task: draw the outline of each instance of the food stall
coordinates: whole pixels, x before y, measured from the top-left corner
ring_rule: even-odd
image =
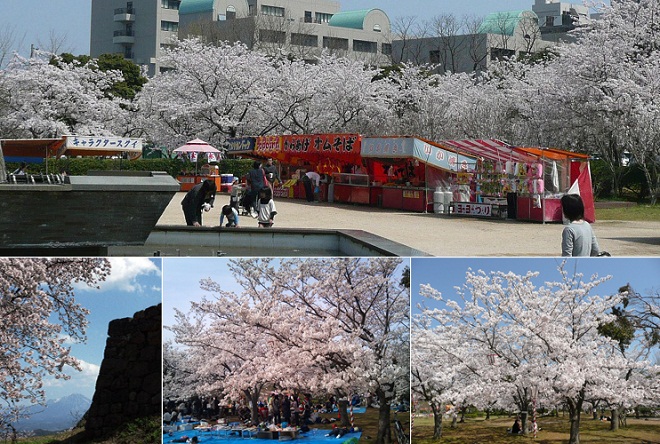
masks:
[[[216,189],[220,192],[222,185],[222,177],[218,172],[218,166],[210,166],[210,162],[218,162],[221,158],[221,152],[206,142],[199,139],[195,139],[188,142],[184,145],[174,150],[179,156],[188,158],[191,162],[195,163],[195,171],[185,171],[178,175],[177,179],[181,185],[180,191],[188,191],[196,185],[206,180],[212,180],[216,185]],[[205,155],[208,162],[200,168],[198,167],[199,159],[201,155]]]
[[[303,183],[297,180],[308,171],[314,171],[325,176],[321,183],[320,200],[342,201],[343,192],[340,185],[338,191],[337,186],[333,181],[335,174],[351,170],[353,166],[361,164],[361,136],[354,134],[312,134],[308,135],[286,135],[257,137],[252,155],[261,158],[272,158],[279,161],[281,185],[273,190],[276,197],[305,198]]]
[[[514,147],[496,139],[476,139],[474,140],[460,140],[440,141],[440,145],[470,153],[478,158],[474,175],[468,179],[475,194],[474,201],[475,205],[454,205],[454,213],[459,214],[498,216],[543,222],[562,222],[562,217],[560,199],[581,176],[584,183],[580,189],[585,205],[586,212],[593,220],[593,198],[590,177],[588,173],[588,156],[555,149]]]
[[[570,152],[554,148],[528,147],[516,147],[519,151],[536,156],[541,167],[540,179],[534,191],[541,195],[540,204],[531,200],[533,196],[523,196],[519,197],[518,217],[522,219],[545,222],[563,222],[560,198],[565,194],[570,193],[579,194],[582,198],[585,208],[585,220],[591,223],[595,222],[595,213],[592,182],[588,154]]]
[[[362,142],[362,156],[365,160],[372,179],[371,188],[378,188],[378,192],[372,190],[370,194],[378,198],[377,204],[385,208],[424,212],[431,210],[438,212],[447,212],[449,207],[443,205],[450,200],[442,198],[442,205],[434,205],[434,197],[437,204],[439,195],[446,189],[449,194],[450,187],[454,187],[455,200],[469,200],[469,193],[464,186],[459,185],[458,180],[459,174],[470,174],[475,168],[476,158],[464,154],[453,149],[441,146],[431,141],[414,137],[382,137],[378,138],[364,138]]]

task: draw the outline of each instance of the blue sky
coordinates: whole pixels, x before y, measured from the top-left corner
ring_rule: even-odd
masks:
[[[111,275],[98,290],[87,287],[76,287],[75,296],[76,301],[91,312],[88,318],[89,324],[87,330],[88,341],[83,344],[73,344],[71,354],[82,362],[83,372],[78,372],[69,368],[67,372],[72,378],[66,381],[49,378],[45,380],[46,399],[55,399],[75,393],[83,394],[91,399],[94,392],[96,379],[103,358],[109,322],[115,319],[130,317],[137,312],[161,302],[161,290],[162,280],[160,259],[138,258],[110,258],[112,266]]]
[[[31,45],[48,44],[51,35],[65,38],[65,43],[61,51],[76,54],[89,54],[91,0],[0,0],[0,38],[9,31],[14,37],[16,48],[22,55],[29,55]],[[445,13],[451,13],[459,17],[466,15],[482,16],[488,13],[508,10],[531,9],[535,0],[411,0],[407,1],[397,0],[340,0],[341,10],[349,10],[379,8],[385,11],[393,23],[397,18],[414,16],[426,19]],[[574,3],[581,4],[580,0],[574,0]]]
[[[420,284],[429,284],[434,288],[442,292],[443,296],[455,299],[456,295],[455,286],[461,286],[465,281],[465,274],[469,267],[474,271],[481,270],[485,272],[498,271],[507,272],[512,271],[519,275],[531,270],[540,272],[538,286],[547,281],[561,280],[556,268],[563,262],[561,258],[413,258],[412,263],[411,285],[413,313],[418,312],[416,306],[421,301],[429,301],[419,295]],[[611,275],[613,278],[599,286],[599,294],[612,294],[628,282],[637,293],[646,294],[654,289],[660,291],[660,258],[572,258],[566,264],[566,270],[582,273],[587,280],[594,273],[603,276]]]

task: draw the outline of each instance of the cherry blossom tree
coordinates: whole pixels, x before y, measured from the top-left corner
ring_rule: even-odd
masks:
[[[0,108],[3,114],[0,130],[18,137],[47,138],[70,134],[102,135],[123,134],[122,124],[127,121],[124,108],[127,104],[124,100],[109,98],[106,92],[113,84],[122,80],[121,73],[114,71],[102,71],[97,69],[93,59],[82,66],[79,62],[65,63],[57,57],[53,58],[58,63],[52,63],[52,55],[37,51],[36,56],[28,59],[16,55],[4,70],[0,71],[0,88],[5,91],[3,104]]]
[[[190,352],[203,357],[197,368],[198,379],[206,382],[200,390],[216,391],[235,397],[242,394],[253,404],[253,414],[260,394],[265,388],[322,394],[329,392],[346,399],[355,389],[376,393],[380,407],[378,443],[391,443],[390,420],[390,404],[401,396],[407,397],[408,389],[409,353],[408,322],[409,292],[397,282],[398,259],[367,260],[359,259],[290,259],[280,260],[230,260],[229,267],[243,291],[239,294],[223,290],[223,285],[210,279],[201,280],[201,287],[213,296],[192,304],[189,313],[176,312],[176,325],[168,327],[174,332],[177,343],[187,346]],[[343,419],[348,416],[344,404]]]
[[[571,275],[560,266],[561,280],[537,286],[538,273],[530,272],[524,275],[500,272],[490,273],[467,271],[465,284],[457,290],[457,299],[447,298],[427,284],[420,287],[420,294],[433,300],[440,308],[421,308],[419,324],[427,327],[413,344],[423,350],[439,350],[453,359],[449,362],[470,377],[459,381],[453,388],[469,402],[495,395],[501,398],[501,405],[514,402],[526,412],[532,400],[553,404],[562,403],[567,406],[570,418],[570,443],[579,443],[579,427],[582,408],[586,398],[599,398],[630,407],[653,393],[651,376],[659,370],[643,358],[623,355],[615,341],[598,333],[599,326],[612,320],[610,309],[622,299],[623,295],[597,295],[597,287],[607,279],[594,276],[587,280],[579,273]],[[443,358],[430,363],[423,359],[412,365],[437,366],[442,372]]]
[[[264,55],[250,51],[242,43],[213,45],[207,44],[198,39],[187,39],[176,43],[171,49],[165,49],[162,63],[171,69],[152,78],[137,97],[137,102],[141,112],[141,123],[146,136],[160,145],[179,145],[192,138],[198,137],[220,146],[227,137],[260,134],[271,126],[269,118],[257,113],[258,103],[271,100],[267,93],[270,80],[276,76],[274,65]]]
[[[79,363],[65,344],[68,338],[81,342],[85,340],[88,311],[75,301],[74,286],[82,284],[96,286],[109,275],[110,263],[104,259],[92,259],[0,258],[0,316],[3,321],[0,327],[0,427],[11,429],[20,412],[20,405],[42,403],[46,400],[42,382],[47,375],[61,379],[69,379],[68,375],[63,371],[66,365],[81,371]]]

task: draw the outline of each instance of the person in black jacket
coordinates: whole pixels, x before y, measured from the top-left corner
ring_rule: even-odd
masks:
[[[202,210],[208,211],[212,208],[216,192],[216,186],[213,180],[207,179],[193,187],[185,196],[181,203],[187,226],[202,226]]]

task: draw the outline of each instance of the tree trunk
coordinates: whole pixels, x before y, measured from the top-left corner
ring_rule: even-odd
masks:
[[[344,399],[341,399],[337,401],[338,409],[340,417],[340,423],[342,427],[350,427],[350,418],[349,418],[347,406],[348,406],[348,400]]]
[[[488,408],[486,410],[486,415],[485,420],[489,420],[490,418],[490,414],[491,410],[492,409]]]
[[[384,391],[378,388],[377,393],[379,404],[378,432],[375,444],[392,444],[392,439],[390,423],[390,404],[391,400],[386,396]]]
[[[527,427],[528,421],[528,413],[526,410],[520,412],[521,426],[521,430],[523,434],[527,434],[528,432],[528,425]]]
[[[258,403],[260,391],[256,390],[253,391],[249,390],[244,390],[243,392],[250,403],[251,417],[251,421],[253,425],[259,424],[258,415]]]
[[[438,406],[436,403],[431,404],[434,420],[434,433],[433,438],[438,439],[442,437],[442,423],[443,417],[442,406]]]
[[[0,183],[4,183],[8,181],[6,167],[5,161],[2,148],[2,144],[0,141]]]
[[[610,429],[611,431],[615,431],[619,429],[619,409],[620,408],[616,407],[611,409],[611,418]]]
[[[580,422],[580,417],[583,401],[583,399],[579,398],[577,399],[571,399],[567,400],[567,404],[569,412],[570,422],[570,431],[569,444],[580,444],[579,430]]]

